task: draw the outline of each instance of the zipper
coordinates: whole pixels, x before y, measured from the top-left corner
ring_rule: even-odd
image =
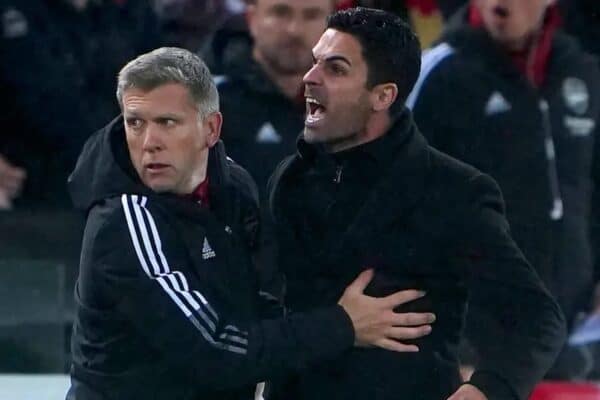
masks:
[[[550,211],[550,218],[554,221],[560,220],[562,217],[564,212],[558,177],[556,161],[556,154],[551,125],[550,120],[549,104],[546,99],[542,98],[539,102],[539,108],[541,112],[544,138],[545,151],[548,164],[548,175],[551,192],[553,200],[552,208]]]
[[[343,166],[342,165],[338,165],[336,170],[334,179],[334,183],[339,184],[341,181],[342,174],[343,170]]]

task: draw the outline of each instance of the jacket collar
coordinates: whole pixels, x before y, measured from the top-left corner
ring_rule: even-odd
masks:
[[[409,110],[405,108],[387,134],[394,140],[396,154],[387,168],[382,168],[381,177],[371,190],[363,206],[357,213],[330,252],[330,265],[353,254],[369,255],[368,250],[362,246],[373,242],[370,238],[383,230],[389,223],[391,218],[400,219],[416,205],[425,193],[428,175],[430,170],[430,152],[426,140],[416,127]],[[280,203],[280,197],[285,195],[285,187],[293,176],[301,173],[314,162],[317,148],[299,139],[297,154],[284,162],[274,176],[271,188],[271,205],[278,218],[286,218],[274,207]]]

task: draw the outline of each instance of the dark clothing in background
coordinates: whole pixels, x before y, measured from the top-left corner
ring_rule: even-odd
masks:
[[[506,52],[495,44],[483,30],[469,27],[461,13],[436,47],[425,53],[421,76],[408,102],[414,105],[415,119],[431,145],[489,174],[496,179],[503,192],[507,207],[507,216],[514,238],[554,295],[571,323],[578,311],[586,307],[592,283],[592,248],[590,241],[591,196],[595,185],[600,184],[600,168],[593,167],[594,159],[600,156],[598,136],[600,119],[600,76],[596,60],[584,53],[574,39],[559,32],[554,35],[543,81],[539,88],[535,88],[519,70]]]
[[[585,50],[600,57],[600,3],[596,0],[564,0],[559,2],[561,8],[564,15],[564,26],[566,31],[574,36],[578,39]]]
[[[160,26],[161,33],[164,38],[166,45],[180,47],[196,52],[203,48],[207,39],[213,32],[219,28],[222,23],[228,16],[228,14],[224,0],[154,0],[152,3],[158,17]]]
[[[257,183],[263,211],[267,209],[266,200],[266,186],[270,176],[280,161],[286,156],[294,152],[296,139],[303,129],[305,106],[304,100],[300,92],[297,100],[288,99],[266,75],[261,66],[250,57],[250,47],[248,52],[237,53],[237,57],[222,56],[224,75],[217,77],[217,85],[220,96],[221,111],[225,116],[221,136],[228,150],[228,154],[251,174]],[[282,283],[275,264],[276,240],[268,213],[264,211],[261,238],[262,245],[257,264],[261,279],[261,288],[277,297],[280,296]],[[219,42],[225,48],[229,43],[221,38]],[[239,40],[239,36],[231,35],[229,40]],[[213,53],[218,53],[219,49],[214,49]]]
[[[222,142],[210,150],[208,167],[210,210],[184,196],[154,193],[139,181],[128,156],[122,118],[118,118],[87,142],[69,184],[76,206],[87,212],[87,222],[83,240],[79,278],[75,293],[77,306],[72,342],[73,361],[71,370],[72,386],[67,396],[68,400],[109,399],[254,399],[255,383],[279,373],[338,355],[353,344],[352,322],[340,306],[334,305],[310,314],[292,316],[286,319],[259,321],[260,305],[255,275],[250,256],[258,230],[258,200],[255,184],[246,172],[226,157]]]
[[[500,191],[490,177],[431,148],[415,126],[409,111],[405,110],[388,133],[375,141],[338,154],[327,154],[318,147],[300,140],[297,153],[283,161],[275,172],[269,185],[270,203],[280,242],[280,263],[287,281],[286,303],[294,313],[333,304],[353,278],[365,268],[374,267],[377,274],[365,292],[378,298],[402,289],[417,288],[428,292],[425,297],[400,307],[400,311],[433,312],[438,316],[430,335],[413,341],[421,348],[419,353],[394,353],[376,349],[353,349],[332,363],[314,365],[289,379],[283,399],[346,399],[351,398],[396,399],[400,397],[428,400],[448,398],[462,384],[458,371],[457,349],[466,309],[477,310],[478,329],[469,333],[484,356],[471,381],[487,395],[489,400],[524,399],[552,363],[564,340],[564,320],[559,308],[511,238]]]
[[[113,1],[91,2],[86,10],[79,12],[63,1],[27,1],[0,0],[0,15],[2,26],[0,41],[0,120],[3,130],[0,140],[0,153],[12,163],[27,170],[28,176],[23,194],[16,202],[16,207],[39,208],[70,208],[66,187],[66,179],[86,138],[119,112],[114,90],[117,73],[127,60],[160,44],[155,32],[156,22],[144,0],[131,0],[118,3]]]
[[[230,156],[243,167],[247,169],[256,181],[261,195],[265,193],[267,183],[271,174],[279,162],[294,151],[296,139],[303,129],[305,106],[303,98],[299,92],[297,102],[285,96],[266,75],[260,66],[251,57],[243,60],[236,60],[225,67],[223,76],[217,77],[217,81],[221,104],[221,111],[226,117],[223,123],[222,137]]]
[[[243,69],[248,63],[252,55],[253,40],[249,32],[244,14],[233,14],[225,19],[221,26],[215,31],[205,43],[201,51],[203,60],[207,63],[213,75],[219,75],[230,74],[233,68],[235,76],[243,73]],[[240,67],[242,70],[235,72]]]

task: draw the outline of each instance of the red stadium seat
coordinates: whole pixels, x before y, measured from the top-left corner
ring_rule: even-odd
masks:
[[[530,399],[531,400],[600,400],[600,384],[561,382],[544,382],[538,385],[537,385]]]

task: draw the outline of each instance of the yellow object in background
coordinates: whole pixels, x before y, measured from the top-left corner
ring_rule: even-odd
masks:
[[[442,16],[438,9],[425,15],[419,8],[409,8],[409,16],[414,29],[418,36],[423,49],[430,47],[433,42],[438,39],[442,31],[444,25],[444,21]]]

